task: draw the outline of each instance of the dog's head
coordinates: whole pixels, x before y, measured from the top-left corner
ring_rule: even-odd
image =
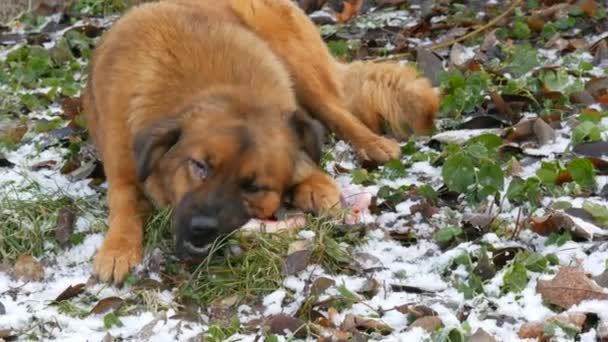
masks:
[[[272,216],[280,206],[285,192],[291,187],[294,175],[294,166],[303,149],[312,160],[319,161],[323,136],[322,127],[300,111],[281,111],[273,109],[243,109],[227,103],[221,104],[199,104],[190,108],[174,118],[162,119],[138,132],[134,139],[134,152],[138,177],[141,182],[151,183],[155,190],[149,195],[163,198],[162,202],[174,208],[172,222],[176,245],[176,252],[183,257],[206,255],[209,248],[216,238],[229,233],[245,224],[251,218],[266,218]]]

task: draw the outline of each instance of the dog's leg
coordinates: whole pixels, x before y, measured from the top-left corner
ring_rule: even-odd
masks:
[[[397,142],[374,133],[349,111],[343,97],[338,75],[338,65],[331,55],[313,23],[296,5],[287,0],[231,0],[232,9],[243,22],[269,44],[274,53],[280,57],[289,70],[294,80],[298,101],[315,117],[344,139],[350,142],[362,158],[382,162],[400,157],[400,148]]]
[[[315,213],[320,213],[332,209],[340,209],[340,194],[341,192],[339,187],[333,178],[324,172],[305,154],[301,153],[300,157],[296,163],[294,178],[294,184],[292,192],[293,198],[293,204],[298,208],[307,211],[311,211]]]
[[[129,144],[113,141],[117,146],[107,145],[105,150],[114,154],[112,158],[104,158],[104,168],[108,181],[109,230],[101,247],[96,254],[94,262],[94,271],[101,281],[121,283],[133,267],[141,262],[143,254],[143,225],[144,219],[143,214],[147,204],[137,185],[135,167],[131,157],[121,155],[131,151],[123,148]],[[116,148],[122,144],[122,148]]]

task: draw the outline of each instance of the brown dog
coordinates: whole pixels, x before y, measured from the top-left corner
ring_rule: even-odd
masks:
[[[397,137],[430,131],[439,100],[427,80],[419,78],[413,70],[392,64],[340,64],[333,59],[307,16],[288,0],[169,0],[135,7],[105,33],[94,54],[84,100],[90,133],[102,156],[108,181],[109,231],[95,259],[94,270],[101,280],[120,282],[142,258],[143,217],[148,201],[159,207],[173,206],[173,226],[176,237],[176,251],[183,255],[203,255],[217,236],[231,232],[252,217],[263,218],[273,215],[289,191],[296,207],[315,212],[330,208],[338,202],[340,192],[334,181],[318,168],[322,134],[318,126],[305,113],[309,113],[351,144],[362,158],[382,162],[399,157],[400,149],[396,142],[378,135],[386,122]]]

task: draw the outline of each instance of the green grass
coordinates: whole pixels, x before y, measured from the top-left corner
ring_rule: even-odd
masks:
[[[204,305],[226,297],[237,296],[240,301],[252,301],[281,287],[284,278],[283,263],[286,258],[290,243],[299,239],[295,232],[272,233],[261,233],[250,236],[239,234],[234,234],[216,243],[210,256],[205,259],[197,268],[192,275],[190,282],[184,284],[180,290],[181,296],[193,299]],[[304,229],[314,231],[316,235],[312,249],[309,264],[316,264],[320,265],[330,272],[346,272],[350,261],[349,250],[358,244],[361,240],[361,232],[354,229],[344,232],[336,222],[325,218],[309,218],[309,224]],[[231,245],[239,246],[242,252],[237,254],[231,253],[218,253],[225,247]],[[342,243],[348,244],[348,249],[344,248]]]
[[[57,221],[57,216],[60,209],[68,207],[75,208],[77,216],[83,213],[91,214],[100,212],[90,200],[85,198],[74,201],[64,196],[53,196],[41,194],[35,198],[27,200],[18,200],[10,199],[6,195],[0,196],[0,222],[2,222],[2,229],[0,229],[0,260],[7,261],[13,261],[22,255],[28,254],[39,256],[50,250],[54,250],[57,246],[54,235]],[[91,231],[100,229],[101,225],[92,224]]]

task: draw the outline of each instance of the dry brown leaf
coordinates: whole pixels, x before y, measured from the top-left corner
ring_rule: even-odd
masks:
[[[328,278],[324,277],[320,277],[315,279],[311,287],[311,293],[314,295],[319,295],[321,294],[330,287],[334,286],[335,284],[335,280]]]
[[[421,214],[423,218],[428,219],[429,219],[439,212],[439,208],[436,207],[432,205],[429,201],[426,200],[419,203],[412,206],[411,205],[410,211],[411,209],[411,215],[413,215],[417,213]]]
[[[73,286],[71,285],[66,288],[63,292],[56,297],[55,302],[59,302],[70,299],[77,296],[83,292],[84,292],[86,285],[87,284],[81,283],[80,283]]]
[[[441,320],[438,316],[425,316],[417,319],[412,323],[409,325],[408,330],[410,330],[416,327],[419,327],[423,329],[428,332],[430,332],[434,331],[439,328],[443,327],[443,324]]]
[[[24,280],[25,281],[41,281],[44,277],[45,274],[43,266],[34,258],[30,255],[24,255],[19,257],[15,263],[13,270],[13,274],[15,278]]]
[[[25,123],[17,122],[11,122],[5,123],[0,124],[0,140],[13,144],[17,144],[21,141],[23,137],[28,131],[28,127]]]
[[[283,271],[285,275],[292,275],[297,273],[305,269],[308,265],[309,260],[312,252],[313,243],[309,240],[298,240],[291,243],[288,248],[288,254],[287,258],[283,261]]]
[[[385,323],[379,320],[365,318],[353,315],[354,314],[347,314],[344,319],[340,328],[341,330],[351,332],[356,332],[357,329],[362,330],[371,330],[378,333],[383,334],[387,334],[391,333],[393,329]]]
[[[363,0],[344,0],[343,3],[343,8],[342,12],[336,14],[336,20],[340,23],[344,23],[348,21],[352,18],[358,15],[363,5]]]
[[[102,314],[111,311],[115,312],[121,308],[123,304],[123,300],[121,298],[112,296],[113,297],[108,297],[101,300],[97,303],[89,313],[90,314]]]
[[[427,48],[421,47],[416,49],[417,55],[416,60],[418,65],[422,71],[423,75],[429,79],[434,86],[438,86],[440,81],[439,80],[439,76],[444,70],[442,61],[434,52]]]
[[[581,10],[589,16],[594,17],[597,13],[599,7],[596,1],[594,0],[582,0],[578,5],[580,9]]]
[[[539,280],[537,284],[536,291],[541,294],[543,300],[567,309],[585,300],[597,299],[601,300],[608,299],[608,295],[603,288],[597,285],[592,279],[588,278],[582,270],[576,267],[562,266],[555,277],[550,280]]]
[[[557,135],[556,134],[554,129],[542,119],[537,119],[534,123],[533,130],[537,138],[538,144],[541,146],[548,144],[555,141]]]
[[[70,238],[73,232],[76,218],[74,212],[72,208],[61,208],[58,213],[57,221],[56,226],[54,232],[55,234],[55,238],[61,247],[64,248],[68,247],[70,244]]]
[[[577,327],[582,328],[585,323],[587,317],[584,313],[576,312],[564,312],[557,315],[551,316],[547,318],[543,321],[538,321],[528,322],[522,325],[517,335],[521,338],[543,338],[546,326],[551,323],[558,322],[565,325],[569,325]]]
[[[285,314],[277,314],[279,315],[274,315],[268,318],[265,324],[270,334],[285,335],[289,333],[294,333],[296,337],[301,337],[306,335],[305,323],[299,319]]]
[[[608,289],[608,270],[601,273],[601,274],[594,277],[593,278],[593,279],[598,285]]]
[[[469,339],[469,342],[495,342],[496,340],[494,337],[487,332],[481,328],[478,328]]]

